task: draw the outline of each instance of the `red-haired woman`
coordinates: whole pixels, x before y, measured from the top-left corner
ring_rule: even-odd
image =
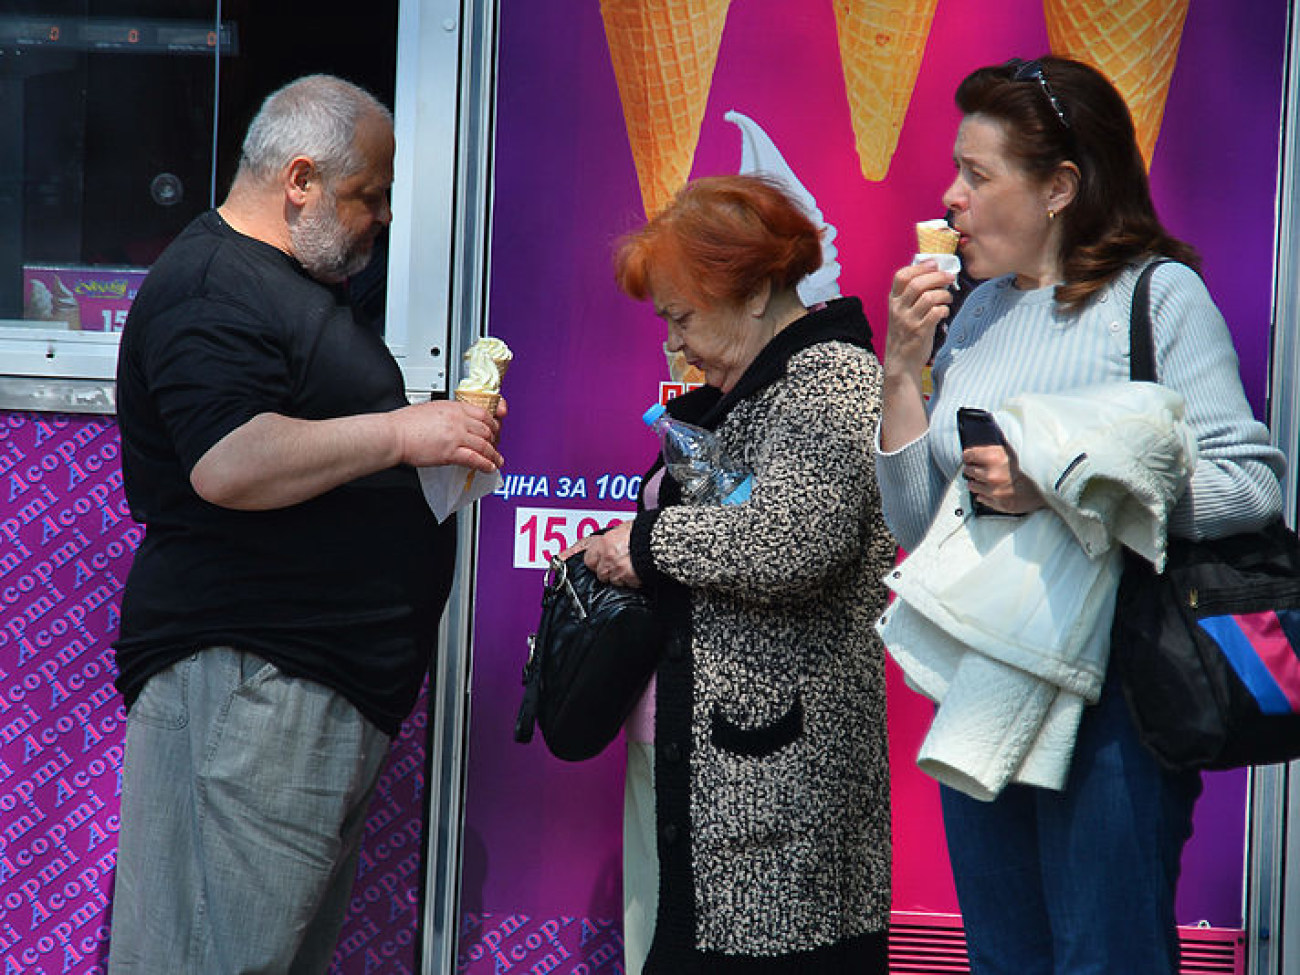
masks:
[[[739,505],[690,505],[658,461],[650,469],[636,519],[586,541],[586,560],[605,581],[651,588],[672,631],[654,686],[653,747],[634,719],[629,729],[628,832],[625,885],[629,972],[645,972],[884,973],[890,895],[890,819],[883,652],[872,625],[885,600],[879,581],[892,562],[894,544],[882,526],[870,441],[879,412],[881,374],[859,300],[845,297],[807,309],[797,293],[798,282],[822,263],[818,230],[775,184],[755,176],[704,178],[689,184],[666,209],[621,243],[616,255],[616,278],[630,297],[651,301],[668,328],[668,348],[703,370],[707,385],[670,402],[671,414],[716,431],[726,450],[754,475],[751,496]]]

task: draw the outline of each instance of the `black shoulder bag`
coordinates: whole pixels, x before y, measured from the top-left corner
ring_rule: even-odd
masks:
[[[1202,542],[1170,538],[1165,572],[1157,575],[1146,560],[1126,550],[1112,631],[1112,657],[1142,742],[1170,769],[1218,769],[1288,761],[1300,755],[1300,547],[1294,533],[1280,519],[1262,530]],[[1135,286],[1130,327],[1131,380],[1156,381],[1154,345],[1149,314],[1149,278],[1159,260],[1145,268]]]
[[[564,761],[582,761],[598,755],[616,736],[645,689],[665,646],[666,630],[645,591],[601,583],[579,552],[564,560],[552,557],[542,600],[542,614],[537,632],[529,637],[530,651],[523,673],[524,694],[516,722],[515,741],[530,742],[537,725],[550,752]]]

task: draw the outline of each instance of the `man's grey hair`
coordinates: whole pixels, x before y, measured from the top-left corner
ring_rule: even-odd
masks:
[[[243,142],[239,170],[261,180],[272,179],[297,156],[304,156],[312,159],[328,184],[357,172],[364,163],[355,148],[356,127],[368,113],[377,113],[391,125],[392,113],[370,93],[351,83],[330,75],[318,74],[303,77],[291,82],[268,96],[250,125]]]

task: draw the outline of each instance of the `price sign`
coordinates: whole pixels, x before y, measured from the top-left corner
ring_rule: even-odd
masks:
[[[634,511],[620,511],[518,507],[515,516],[514,568],[546,569],[551,556],[556,555],[578,540],[596,531],[632,519]]]
[[[74,331],[121,332],[130,307],[147,272],[146,268],[126,268],[62,265],[25,265],[23,269],[24,319]]]

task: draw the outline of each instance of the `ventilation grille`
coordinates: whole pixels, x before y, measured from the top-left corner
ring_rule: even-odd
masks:
[[[1245,972],[1245,935],[1242,931],[1230,929],[1206,928],[1180,928],[1181,958],[1180,975],[1209,975],[1213,973],[1240,975]]]
[[[958,915],[893,912],[889,937],[890,975],[945,975],[970,972],[961,920]],[[1180,927],[1181,958],[1180,975],[1245,975],[1245,937],[1243,931],[1231,929]]]
[[[964,934],[959,916],[892,912],[889,936],[889,970],[892,975],[945,975],[949,973],[970,973]]]

